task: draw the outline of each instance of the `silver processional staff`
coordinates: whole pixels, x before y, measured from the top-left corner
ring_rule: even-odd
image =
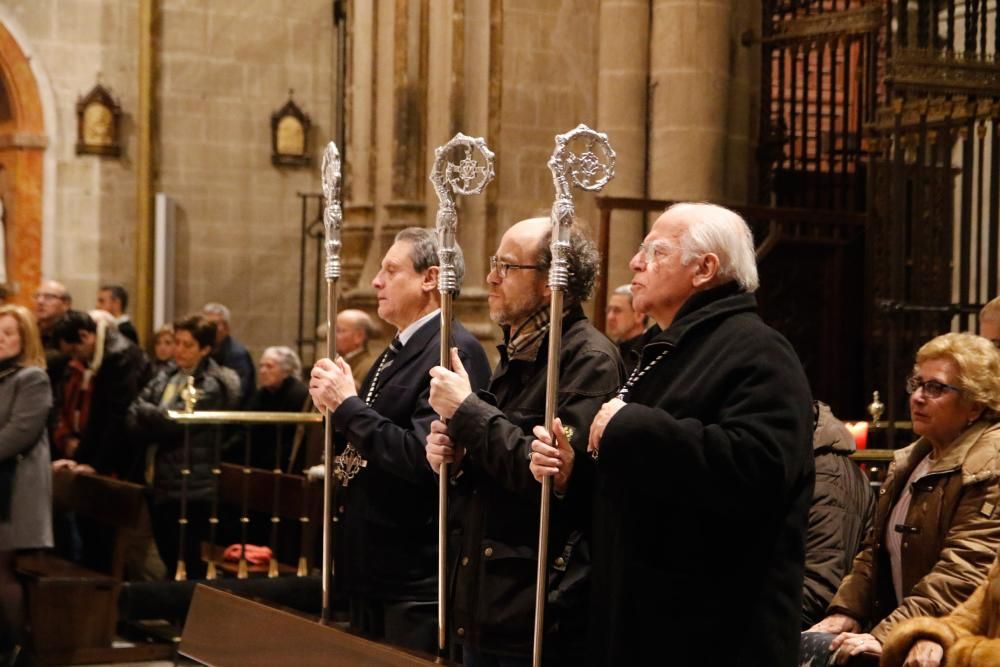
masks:
[[[555,136],[555,149],[548,163],[555,187],[555,198],[551,212],[552,229],[550,246],[552,259],[549,272],[550,302],[550,321],[544,425],[548,432],[552,433],[559,382],[559,362],[562,334],[563,294],[568,284],[569,270],[565,252],[570,245],[570,237],[575,213],[572,194],[574,186],[589,191],[599,191],[613,178],[616,157],[606,135],[581,124],[571,131]],[[545,476],[542,482],[534,626],[533,667],[541,667],[545,603],[547,592],[547,561],[552,477]]]
[[[340,202],[341,176],[341,160],[339,151],[335,143],[331,141],[327,145],[322,159],[321,174],[325,205],[323,216],[325,239],[324,244],[325,252],[324,275],[326,282],[326,356],[332,360],[336,355],[335,321],[337,309],[337,286],[341,273],[341,242],[342,210]],[[331,580],[333,564],[332,531],[333,497],[335,488],[333,448],[334,431],[331,413],[327,411],[324,421],[324,468],[323,539],[321,578],[322,595],[321,618],[324,623],[329,622],[331,615]]]
[[[451,370],[451,344],[452,300],[460,288],[459,279],[455,268],[457,219],[455,195],[479,195],[494,176],[494,153],[487,147],[483,138],[474,138],[458,132],[451,140],[436,149],[434,165],[430,177],[439,200],[436,222],[436,229],[438,237],[439,289],[441,296],[440,325],[440,365]],[[444,462],[440,467],[439,490],[438,578],[438,648],[443,652],[446,644],[447,550],[448,465]]]

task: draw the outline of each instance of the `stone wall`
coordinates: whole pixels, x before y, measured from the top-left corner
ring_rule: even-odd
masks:
[[[496,332],[485,322],[483,286],[488,256],[511,223],[550,207],[554,190],[547,166],[555,135],[584,123],[608,133],[618,153],[618,175],[607,194],[744,201],[751,188],[756,79],[755,50],[739,44],[739,34],[759,20],[759,0],[739,4],[724,0],[438,0],[422,3],[399,0],[350,1],[345,209],[345,284],[351,304],[373,307],[368,287],[386,242],[400,225],[433,223],[437,203],[426,181],[435,147],[459,130],[487,137],[497,156],[497,177],[487,197],[462,204],[460,236],[473,256],[459,312],[485,337]],[[319,190],[318,169],[279,169],[270,164],[270,115],[287,100],[288,88],[313,121],[312,148],[315,159],[332,132],[336,98],[334,36],[331,0],[158,0],[155,187],[177,201],[176,307],[180,314],[213,299],[231,306],[234,332],[257,353],[267,344],[292,344],[296,335],[300,204],[295,193]],[[90,306],[99,283],[120,281],[134,293],[138,0],[5,0],[0,19],[15,26],[47,74],[57,122],[47,131],[56,168],[45,188],[56,204],[46,229],[46,272],[66,281],[81,305]],[[125,109],[121,160],[75,155],[77,97],[92,87],[99,73]],[[644,230],[642,217],[615,214],[609,287],[628,280],[627,261]],[[596,234],[598,215],[591,195],[579,193],[576,210]],[[655,86],[649,103],[646,81]]]
[[[235,334],[257,351],[270,344],[292,344],[296,333],[300,209],[296,192],[319,190],[318,168],[284,170],[271,166],[270,115],[287,101],[289,89],[313,122],[312,146],[317,157],[330,132],[332,111],[333,25],[330,0],[200,0],[160,0],[155,155],[156,190],[168,193],[178,202],[176,309],[181,314],[213,299],[231,307]],[[50,153],[56,157],[55,179],[43,184],[47,195],[55,198],[54,216],[47,227],[46,273],[67,283],[79,307],[93,307],[97,285],[118,281],[135,293],[136,143],[135,115],[138,107],[138,0],[6,0],[0,18],[14,27],[49,77],[57,124],[46,128]],[[99,76],[124,108],[121,159],[76,155],[76,100],[93,86]]]

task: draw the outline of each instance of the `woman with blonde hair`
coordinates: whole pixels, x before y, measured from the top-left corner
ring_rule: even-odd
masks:
[[[14,556],[17,551],[52,547],[50,455],[46,431],[46,423],[52,399],[49,381],[45,369],[45,357],[38,330],[32,315],[26,308],[16,305],[0,305],[0,657],[12,662],[21,644],[24,621],[23,593],[14,573]]]
[[[830,646],[839,665],[860,653],[881,654],[884,642],[897,623],[920,616],[941,616],[951,612],[974,591],[984,579],[1000,544],[1000,395],[1000,352],[983,337],[962,333],[949,333],[934,338],[919,349],[913,372],[906,382],[914,433],[921,437],[913,445],[897,451],[879,493],[873,530],[828,608],[828,616],[810,630],[836,634]]]

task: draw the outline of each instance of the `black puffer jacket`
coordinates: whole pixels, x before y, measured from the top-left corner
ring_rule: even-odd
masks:
[[[868,479],[860,469],[849,457],[856,449],[852,434],[833,414],[826,404],[816,401],[817,423],[813,437],[816,476],[812,504],[810,508],[806,547],[805,575],[803,595],[802,628],[806,629],[825,617],[827,608],[844,577],[850,571],[854,558],[860,550],[864,537],[871,528],[874,512],[874,499]]]
[[[180,395],[175,396],[167,407],[160,406],[163,394],[172,379],[182,372],[178,370],[172,376],[163,371],[147,384],[129,408],[128,426],[136,444],[156,446],[154,487],[156,500],[180,500],[182,492],[182,473],[185,457],[185,428],[190,428],[190,475],[187,482],[187,497],[189,501],[210,500],[214,492],[215,482],[211,472],[215,460],[216,426],[183,426],[167,418],[167,409],[184,410],[184,404]],[[195,386],[200,392],[195,410],[236,410],[240,393],[239,380],[235,373],[218,365],[210,358],[205,358],[194,373]]]

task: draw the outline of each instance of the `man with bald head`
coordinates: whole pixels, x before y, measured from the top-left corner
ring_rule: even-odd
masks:
[[[453,357],[453,372],[438,366],[432,370],[430,404],[444,421],[435,421],[427,441],[427,458],[436,472],[446,460],[455,485],[454,517],[458,564],[455,574],[449,626],[463,648],[464,664],[470,667],[502,665],[512,667],[531,664],[540,487],[527,467],[533,430],[544,422],[550,317],[549,271],[551,226],[549,218],[533,218],[516,223],[503,236],[487,276],[490,318],[504,330],[499,361],[487,391],[474,393],[458,359]],[[570,436],[564,439],[564,456],[584,458],[589,426],[600,405],[614,394],[625,373],[616,346],[589,323],[580,304],[590,296],[597,273],[598,255],[593,244],[574,226],[567,254],[569,277],[565,292],[556,414]],[[581,464],[579,477],[552,500],[548,604],[546,612],[545,665],[577,664],[582,660],[586,634],[591,490],[585,474],[592,466]]]
[[[355,309],[346,309],[337,314],[335,325],[337,352],[341,355],[351,368],[355,384],[359,388],[375,359],[375,355],[369,350],[368,344],[369,340],[377,335],[377,330],[370,316],[363,311]]]
[[[590,661],[596,665],[656,664],[781,667],[797,665],[806,526],[813,485],[811,390],[791,344],[759,319],[754,294],[758,280],[752,233],[742,218],[730,210],[709,204],[677,204],[660,216],[631,260],[633,305],[664,329],[644,347],[638,366],[617,396],[603,406],[590,427],[589,448],[597,458]],[[535,442],[532,469],[535,474],[576,477],[571,462],[560,462],[545,437]],[[723,608],[726,622],[715,622]]]
[[[54,392],[57,392],[69,357],[61,352],[58,344],[53,335],[55,326],[70,309],[72,305],[72,298],[65,286],[60,282],[53,280],[44,280],[33,295],[35,307],[34,311],[42,341],[46,353],[47,369]]]

